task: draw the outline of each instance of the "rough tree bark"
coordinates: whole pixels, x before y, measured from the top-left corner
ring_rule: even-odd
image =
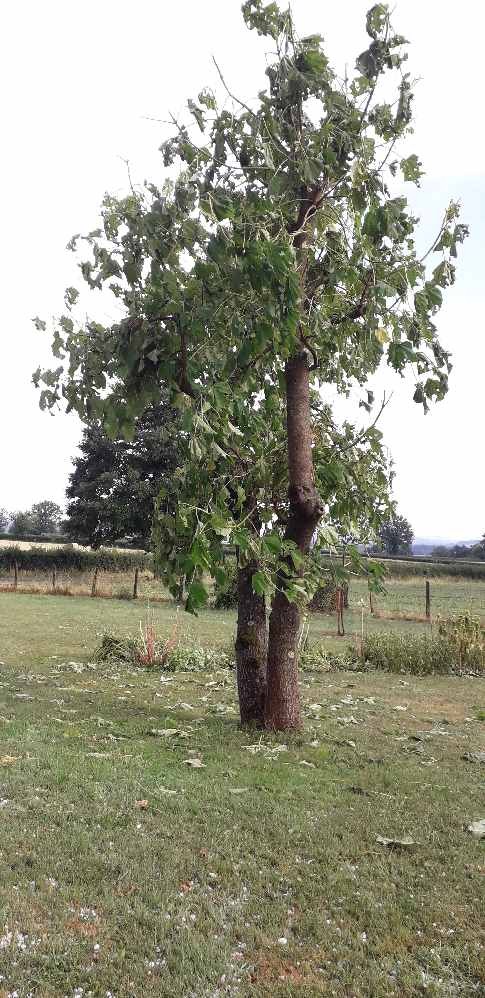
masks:
[[[315,486],[312,452],[309,361],[307,351],[302,351],[288,360],[285,371],[286,383],[289,485],[289,515],[286,538],[295,542],[302,554],[308,553],[313,535],[323,512],[321,501]],[[268,729],[285,730],[299,727],[301,722],[298,677],[298,641],[301,622],[301,611],[297,605],[288,601],[285,594],[286,575],[283,569],[277,574],[277,589],[270,614],[266,697],[265,708],[265,725]]]
[[[264,710],[266,686],[267,656],[267,631],[265,597],[252,592],[252,576],[258,567],[254,561],[246,565],[238,568],[238,615],[236,645],[236,663],[238,692],[241,724],[262,727],[264,723]]]

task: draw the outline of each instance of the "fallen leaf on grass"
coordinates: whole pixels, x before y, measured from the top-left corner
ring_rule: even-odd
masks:
[[[481,763],[485,763],[485,752],[465,752],[461,758],[466,761],[473,762]]]
[[[261,741],[260,742],[242,747],[253,755],[263,752],[266,758],[272,758],[279,753],[288,751],[288,746],[285,744],[270,745]]]
[[[469,825],[467,830],[471,833],[473,837],[477,839],[481,839],[485,838],[485,819],[481,819],[473,822]]]
[[[316,768],[315,764],[312,763],[305,760],[300,760],[300,765],[305,767],[314,769]]]
[[[154,729],[150,729],[149,733],[151,736],[162,737],[172,737],[177,735],[187,737],[186,733],[181,731],[180,729],[174,729],[170,728],[164,729]]]
[[[140,800],[135,801],[135,806],[140,809],[146,810],[149,806],[149,804],[148,800],[144,799]]]
[[[200,758],[192,758],[184,760],[185,763],[193,768],[197,768],[198,769],[202,768],[206,768],[204,763],[202,762]]]
[[[242,794],[248,791],[249,787],[244,787],[242,788],[229,788],[229,792],[236,795]]]
[[[417,844],[411,837],[407,836],[401,839],[388,838],[377,835],[375,840],[380,844],[384,845],[392,849],[407,848],[411,847]]]
[[[407,706],[401,705],[396,705],[391,708],[395,711],[399,711],[402,712],[407,711]]]

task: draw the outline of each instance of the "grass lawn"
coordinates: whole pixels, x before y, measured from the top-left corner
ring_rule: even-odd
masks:
[[[304,674],[305,731],[289,739],[238,731],[233,673],[183,673],[162,677],[147,672],[87,664],[97,633],[106,625],[135,630],[141,607],[116,602],[4,594],[0,599],[0,870],[0,995],[33,996],[169,996],[175,998],[218,998],[224,996],[349,996],[483,995],[483,845],[466,831],[468,823],[484,816],[482,765],[462,757],[483,748],[485,688],[482,680],[450,678],[418,679],[354,673]],[[211,613],[183,624],[207,642],[216,634],[225,644],[235,626],[232,615]],[[414,839],[415,845],[394,849],[376,841],[378,837]],[[158,606],[153,616],[168,627],[173,608]]]
[[[177,610],[173,603],[150,603],[141,599],[135,602],[122,600],[6,593],[0,593],[0,661],[13,665],[76,657],[91,658],[103,631],[112,630],[121,633],[138,633],[140,621],[152,620],[158,634],[169,636],[177,624],[180,642],[196,641],[206,645],[232,645],[236,626],[236,612],[208,610],[201,612],[198,618]],[[355,607],[345,613],[346,636],[339,639],[336,634],[336,616],[317,613],[310,617],[310,640],[324,643],[333,651],[344,651],[354,633],[361,633],[361,610]],[[414,622],[374,619],[365,611],[365,625],[368,630],[380,630],[421,631],[429,625]]]

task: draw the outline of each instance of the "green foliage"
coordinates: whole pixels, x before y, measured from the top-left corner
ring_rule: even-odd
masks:
[[[343,583],[339,588],[333,579],[331,579],[316,590],[309,606],[310,610],[328,613],[336,612],[337,605],[337,596],[338,588],[342,589],[343,597],[343,607],[348,608],[348,594],[349,588],[347,583]]]
[[[31,509],[12,513],[9,531],[10,535],[24,539],[31,537],[38,538],[47,536],[51,537],[57,533],[60,524],[62,513],[61,509],[54,501],[46,500],[33,505]],[[2,526],[2,530],[6,528]]]
[[[485,653],[485,637],[479,618],[468,612],[442,618],[438,621],[438,632],[453,648],[458,659],[459,667],[466,669],[479,661],[483,670],[485,663],[484,659]]]
[[[49,534],[55,534],[60,524],[62,516],[62,511],[58,504],[50,500],[45,500],[33,505],[30,511],[30,517],[34,534],[44,535]]]
[[[470,623],[470,615],[463,615],[459,618],[450,618],[441,622],[437,633],[409,634],[401,634],[392,632],[366,634],[363,645],[363,655],[354,646],[351,651],[354,664],[364,661],[366,666],[391,672],[418,675],[466,673],[483,674],[485,667],[485,641],[478,622],[478,628]],[[468,620],[464,624],[464,616]]]
[[[485,533],[481,540],[477,544],[473,546],[472,551],[473,557],[480,559],[485,561]]]
[[[137,421],[133,440],[109,439],[99,419],[85,428],[79,449],[81,454],[73,460],[74,466],[66,493],[68,498],[67,517],[64,526],[73,541],[95,547],[110,545],[125,537],[131,537],[135,546],[149,548],[155,501],[163,489],[164,497],[163,508],[168,512],[173,491],[173,474],[177,465],[177,430],[174,410],[165,402],[148,407]]]
[[[378,550],[382,550],[391,555],[411,554],[412,544],[414,536],[412,528],[409,522],[405,517],[396,514],[389,520],[383,522],[379,530],[379,539]]]
[[[30,534],[34,534],[34,527],[32,517],[30,511],[26,510],[19,510],[11,513],[10,533],[16,537],[23,538]]]
[[[176,644],[172,646],[170,640],[155,639],[150,666],[170,672],[195,672],[229,668],[232,663],[230,655],[224,649],[207,648],[194,644]],[[146,649],[142,635],[128,636],[119,636],[107,631],[103,636],[94,656],[95,660],[99,662],[120,663],[137,666],[145,665]]]
[[[307,644],[300,654],[300,668],[305,671],[310,672],[326,672],[350,669],[352,660],[350,654],[346,651],[338,654],[330,651],[322,644]]]
[[[10,517],[6,509],[0,507],[0,537],[3,532],[6,532],[10,518]]]
[[[215,580],[214,589],[213,606],[217,609],[231,609],[236,607],[238,603],[238,589],[237,566],[235,559],[226,559],[224,567],[225,571],[219,578]]]
[[[421,577],[445,577],[473,579],[485,579],[485,565],[479,562],[443,561],[436,561],[414,558],[400,560],[386,557],[382,561],[386,577],[390,578]]]
[[[389,153],[411,133],[413,94],[409,75],[405,73],[405,39],[393,31],[387,4],[376,4],[367,15],[368,48],[357,57],[355,76],[344,83],[332,71],[319,34],[297,37],[290,15],[275,3],[247,0],[242,11],[248,27],[273,40],[276,55],[266,70],[267,86],[250,106],[238,101],[229,109],[207,90],[188,103],[189,116],[160,147],[167,172],[163,185],[148,183],[123,197],[105,196],[100,228],[82,238],[81,275],[90,289],[110,289],[120,320],[108,325],[75,319],[75,289],[67,289],[65,314],[58,320],[51,348],[60,365],[34,375],[43,409],[62,403],[88,421],[101,420],[109,436],[132,438],[137,417],[166,391],[180,415],[181,462],[176,474],[177,505],[168,512],[160,499],[154,531],[158,569],[173,594],[184,586],[192,613],[208,602],[207,576],[224,575],[224,544],[237,546],[241,559],[260,563],[253,582],[256,591],[272,595],[278,570],[285,573],[287,599],[305,603],[318,582],[318,546],[328,547],[331,529],[367,539],[390,514],[390,466],[377,427],[337,426],[321,389],[330,383],[343,394],[356,382],[364,387],[384,359],[400,375],[410,368],[418,374],[413,398],[425,407],[446,394],[450,360],[439,341],[435,322],[444,289],[454,281],[454,258],[467,233],[456,202],[450,202],[433,249],[440,257],[434,269],[416,255],[416,221],[404,197],[390,190],[390,179],[397,169]],[[284,539],[289,506],[283,369],[287,360],[304,349],[312,370],[311,409],[315,478],[327,526],[311,553],[297,562],[297,547]],[[399,159],[403,182],[420,183],[421,163],[414,153]],[[393,96],[383,79],[388,70],[399,78]],[[372,393],[366,391],[362,407],[373,410]],[[69,247],[75,252],[81,239],[75,235]]]
[[[151,558],[143,552],[102,549],[94,551],[88,550],[82,550],[69,545],[57,547],[32,547],[27,550],[14,545],[4,547],[0,547],[0,571],[11,571],[16,562],[19,569],[32,572],[37,571],[50,571],[54,569],[65,572],[74,571],[82,572],[97,569],[113,572],[123,572],[136,568],[146,568],[151,567]]]

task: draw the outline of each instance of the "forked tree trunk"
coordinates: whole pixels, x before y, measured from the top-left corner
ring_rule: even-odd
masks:
[[[245,566],[238,568],[238,618],[237,622],[236,657],[237,681],[241,724],[262,727],[264,723],[264,709],[266,685],[267,657],[267,634],[265,597],[252,592],[252,576],[258,567],[254,561]]]
[[[313,535],[322,514],[322,505],[315,486],[313,465],[310,399],[310,379],[307,353],[303,351],[287,361],[285,374],[286,378],[289,487],[289,515],[286,538],[295,542],[302,554],[308,553]],[[284,730],[298,728],[301,722],[298,677],[298,641],[301,624],[301,611],[297,605],[288,601],[285,594],[286,575],[283,568],[277,576],[277,590],[273,602],[269,625],[268,665],[265,711],[265,727],[274,730]]]

